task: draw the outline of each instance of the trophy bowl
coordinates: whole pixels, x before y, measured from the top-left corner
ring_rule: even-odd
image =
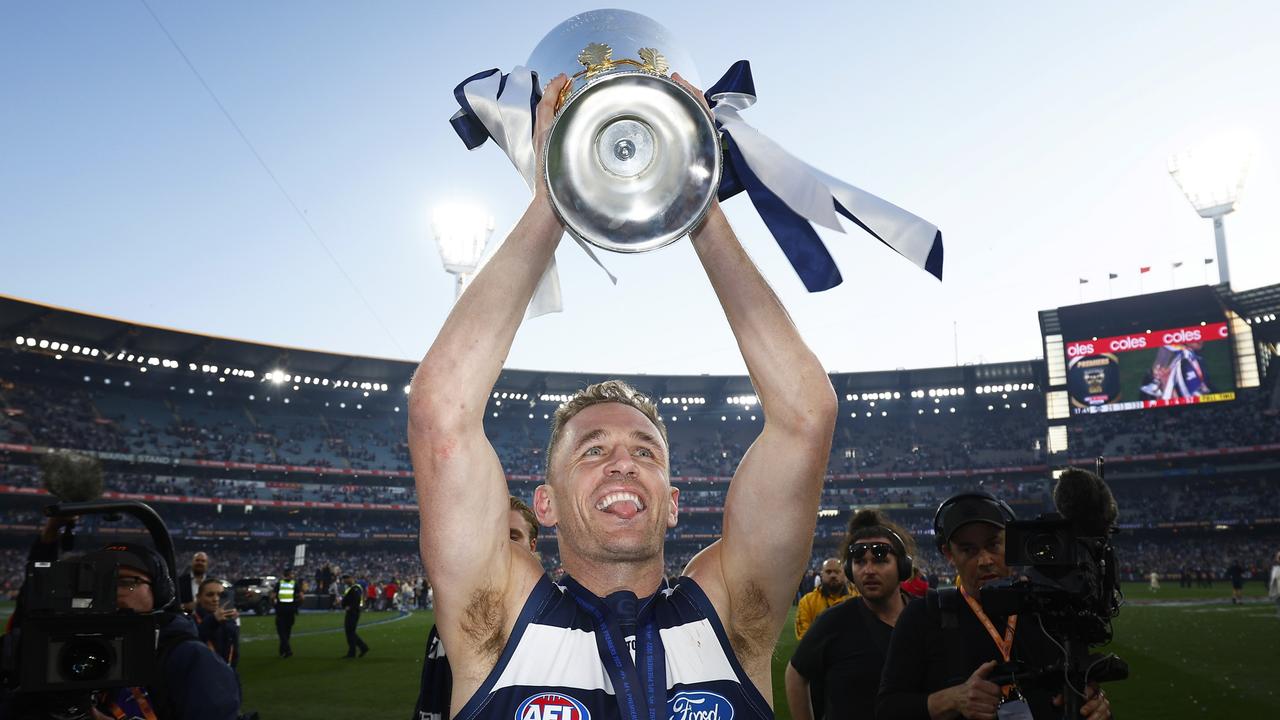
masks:
[[[557,112],[545,146],[545,178],[553,208],[573,236],[604,249],[620,252],[641,252],[665,246],[689,233],[702,219],[718,192],[721,170],[720,137],[713,118],[699,99],[669,78],[672,69],[694,83],[698,74],[687,54],[672,41],[670,32],[646,16],[623,10],[596,10],[572,17],[553,29],[535,48],[527,65],[545,81],[563,72],[572,79],[559,98]]]

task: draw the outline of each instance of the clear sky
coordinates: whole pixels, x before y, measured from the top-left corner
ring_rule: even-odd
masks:
[[[452,304],[453,280],[443,272],[429,226],[433,207],[465,201],[489,208],[503,236],[527,204],[527,189],[495,145],[467,153],[448,125],[454,84],[480,69],[520,65],[547,30],[590,5],[574,3],[146,1],[234,120],[231,124],[140,0],[8,0],[0,4],[0,293],[195,332],[350,353],[417,359],[426,350]],[[1203,258],[1214,256],[1211,223],[1197,217],[1166,172],[1167,157],[1224,131],[1247,133],[1258,149],[1240,210],[1226,219],[1235,288],[1280,283],[1280,42],[1280,4],[1272,2],[882,3],[695,3],[654,0],[635,7],[683,37],[707,85],[737,59],[751,59],[760,101],[743,117],[803,160],[925,217],[944,231],[947,275],[941,284],[851,226],[847,234],[820,231],[846,277],[839,289],[807,295],[744,195],[725,203],[729,218],[828,370],[849,371],[944,365],[962,363],[1039,357],[1037,310],[1107,297],[1109,271],[1115,297],[1139,292],[1139,265],[1147,291],[1204,283]],[[688,241],[642,256],[606,255],[616,288],[567,240],[558,251],[566,312],[526,323],[507,362],[513,368],[662,373],[742,373],[738,352]],[[306,217],[302,221],[236,130],[237,125]]]

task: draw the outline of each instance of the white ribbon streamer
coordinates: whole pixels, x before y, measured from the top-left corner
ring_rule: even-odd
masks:
[[[534,83],[532,72],[523,66],[518,66],[509,74],[504,87],[501,81],[501,75],[498,71],[464,85],[463,92],[475,115],[511,161],[533,193],[539,179],[536,175],[537,163],[533,138],[534,115],[530,106]],[[563,305],[556,262],[554,256],[541,277],[526,312],[527,318],[563,311]],[[618,279],[608,270],[589,245],[575,236],[574,241],[605,273],[614,285]]]
[[[713,97],[713,113],[725,131],[731,135],[751,170],[763,184],[797,214],[818,225],[841,232],[845,232],[832,203],[833,198],[868,227],[888,245],[921,268],[925,267],[938,231],[936,226],[885,200],[830,176],[800,160],[744,121],[739,113],[756,102],[755,96],[740,93],[723,93]]]

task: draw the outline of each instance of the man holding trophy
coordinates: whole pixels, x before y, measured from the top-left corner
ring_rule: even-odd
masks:
[[[456,304],[415,374],[410,390],[408,431],[420,512],[422,559],[436,591],[436,623],[453,668],[452,716],[466,720],[772,718],[771,656],[811,547],[838,404],[829,379],[731,229],[717,201],[745,191],[810,292],[839,285],[840,273],[809,222],[841,230],[835,215],[843,215],[884,244],[941,278],[942,246],[938,228],[895,206],[805,165],[745,123],[739,113],[756,101],[748,63],[739,61],[705,96],[675,72],[693,70],[664,27],[634,12],[601,9],[575,16],[553,29],[534,50],[527,68],[474,74],[454,90],[460,109],[449,122],[470,149],[492,140],[506,153],[534,193],[527,211]],[[535,558],[507,541],[508,486],[498,457],[483,431],[485,408],[523,316],[559,309],[554,253],[566,230],[585,251],[642,252],[689,237],[739,345],[766,422],[734,474],[725,502],[722,537],[695,556],[675,582],[664,578],[663,536],[678,521],[679,491],[670,485],[668,433],[653,403],[623,382],[609,381],[584,388],[556,410],[546,457],[545,483],[536,490],[533,505],[539,524],[556,528],[565,578],[553,584]],[[641,308],[616,312],[636,343],[661,343],[663,321]],[[578,341],[597,342],[591,327],[583,327]]]
[[[714,199],[690,235],[739,345],[767,420],[736,472],[726,500],[723,537],[692,559],[680,580],[669,585],[664,578],[663,537],[677,522],[679,492],[669,484],[666,431],[651,403],[620,382],[588,387],[557,412],[544,484],[536,491],[534,508],[540,523],[558,528],[562,563],[569,574],[559,586],[546,579],[535,557],[512,548],[504,533],[476,534],[476,528],[505,527],[508,491],[502,467],[482,428],[485,406],[531,297],[565,230],[539,167],[533,201],[512,232],[459,300],[414,376],[410,394],[409,434],[422,523],[421,552],[436,591],[437,623],[453,664],[455,717],[653,718],[719,710],[720,717],[771,718],[771,654],[790,605],[792,589],[809,555],[837,405],[828,377],[737,240]],[[552,79],[535,111],[535,156],[541,158],[568,76]],[[634,317],[621,310],[617,320],[636,327],[634,342],[660,342],[661,318],[645,318],[641,308]],[[616,141],[605,148],[621,160],[629,145]],[[681,83],[689,98],[702,99],[698,92]],[[581,342],[592,342],[590,328],[582,329]]]

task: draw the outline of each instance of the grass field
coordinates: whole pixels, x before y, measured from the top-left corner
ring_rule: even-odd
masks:
[[[1117,714],[1127,718],[1191,718],[1280,717],[1280,624],[1274,605],[1265,601],[1262,583],[1252,583],[1246,592],[1251,603],[1237,607],[1225,602],[1230,590],[1221,582],[1213,590],[1166,587],[1158,594],[1151,594],[1144,584],[1126,587],[1129,602],[1116,622],[1116,640],[1109,649],[1130,662],[1131,680],[1107,686]],[[245,709],[258,709],[264,719],[331,717],[355,712],[361,717],[408,718],[416,695],[425,639],[433,618],[430,612],[419,612],[401,619],[394,613],[365,613],[360,633],[373,649],[364,659],[340,659],[346,649],[340,613],[310,613],[300,616],[294,630],[294,657],[284,660],[277,657],[273,618],[248,616],[244,620],[240,670],[245,690]],[[783,631],[775,658],[775,694],[778,718],[789,718],[781,683],[781,671],[797,644],[790,626]],[[0,607],[1,617],[10,607]]]

